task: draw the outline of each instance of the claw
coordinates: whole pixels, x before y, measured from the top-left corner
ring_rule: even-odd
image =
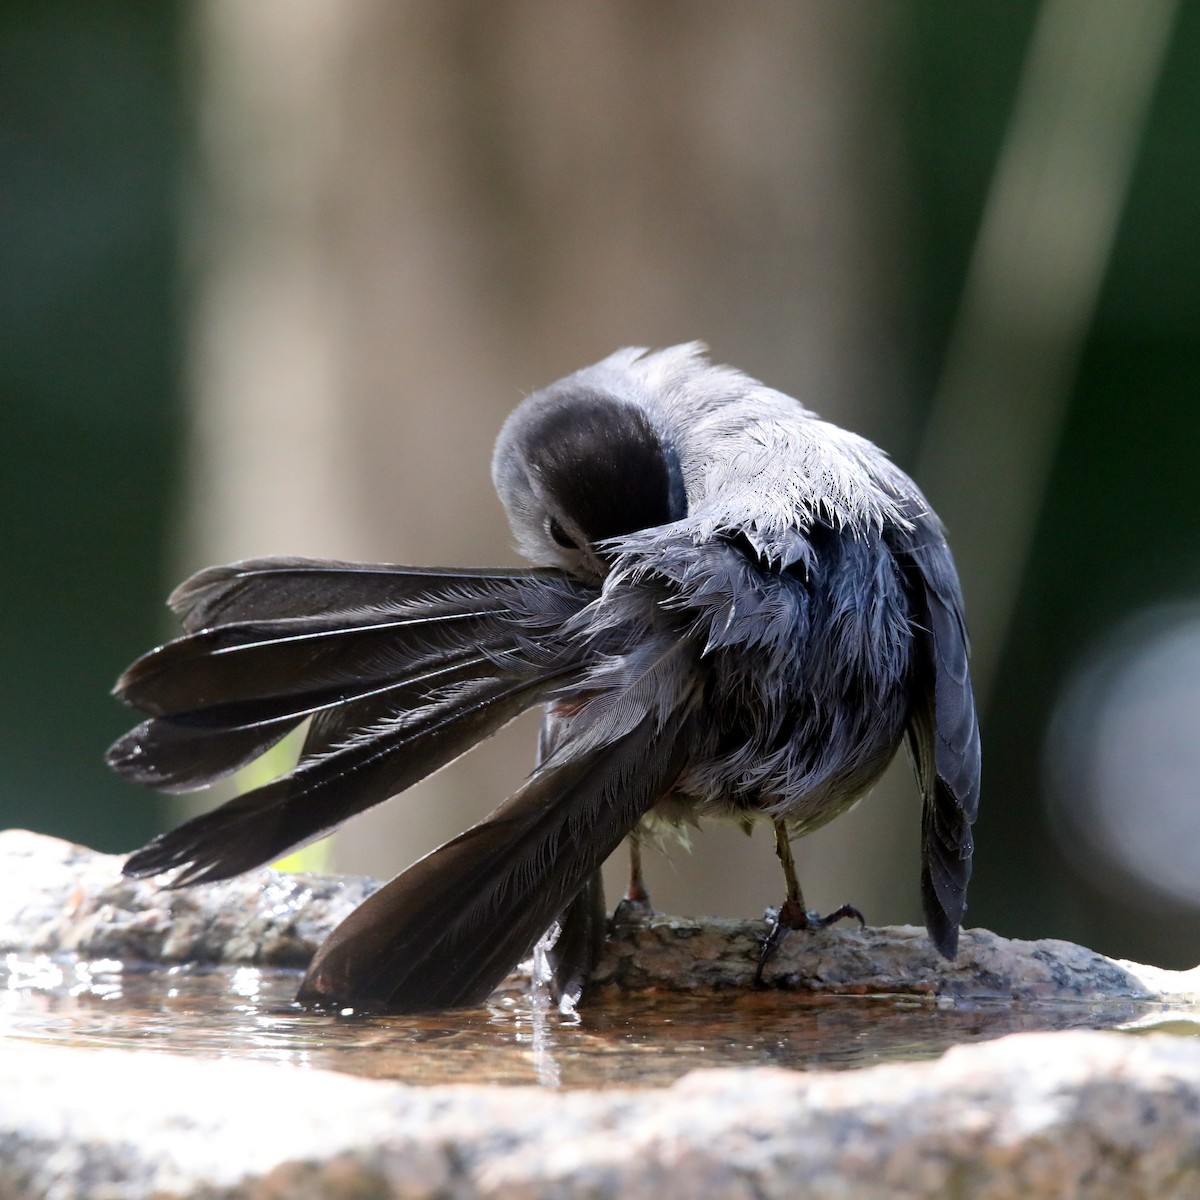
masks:
[[[789,900],[783,903],[775,916],[773,925],[763,944],[755,975],[755,986],[764,987],[763,973],[766,964],[773,958],[787,933],[791,930],[802,930],[813,931],[825,928],[842,919],[855,918],[862,929],[866,929],[866,922],[860,911],[850,904],[844,904],[830,913],[823,916],[815,911],[805,910],[802,904]]]

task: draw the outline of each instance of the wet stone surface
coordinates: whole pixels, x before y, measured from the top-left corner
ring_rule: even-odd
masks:
[[[485,1007],[420,1016],[337,1015],[306,1012],[292,1002],[300,973],[280,968],[227,967],[132,967],[115,962],[9,955],[0,962],[0,1038],[85,1048],[128,1048],[211,1058],[275,1061],[412,1084],[472,1083],[525,1084],[569,1088],[667,1085],[695,1068],[772,1066],[803,1070],[856,1068],[887,1061],[930,1059],[956,1044],[992,1040],[1017,1031],[1120,1028],[1147,1019],[1145,1006],[1125,1002],[1050,1004],[939,1002],[896,996],[799,995],[778,990],[750,991],[613,993],[569,1016],[535,1002],[524,982],[513,982]]]

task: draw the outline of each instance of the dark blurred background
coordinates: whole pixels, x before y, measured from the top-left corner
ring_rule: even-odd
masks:
[[[466,565],[515,561],[488,476],[491,439],[518,396],[620,346],[702,339],[727,360],[877,441],[917,477],[946,521],[964,578],[983,710],[985,785],[969,920],[1011,936],[1073,938],[1110,953],[1181,967],[1200,960],[1200,325],[1200,7],[1163,0],[720,4],[314,0],[7,1],[0,9],[0,528],[4,548],[0,645],[0,825],[23,825],[114,851],[134,847],[180,813],[106,774],[102,751],[130,722],[106,692],[128,660],[172,633],[162,600],[177,578],[206,562],[272,552]],[[800,849],[809,898],[824,908],[853,899],[874,922],[917,920],[917,799],[903,762],[872,798]],[[334,846],[336,866],[390,874],[491,807],[527,768],[536,722],[525,721]],[[752,914],[779,897],[769,837],[708,830],[648,869],[660,907]]]

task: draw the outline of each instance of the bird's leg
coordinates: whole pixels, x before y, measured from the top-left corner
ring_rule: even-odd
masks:
[[[645,886],[642,870],[641,841],[639,831],[636,827],[626,838],[629,848],[629,881],[625,895],[619,903],[613,917],[614,925],[626,919],[652,913],[649,894]]]
[[[755,976],[755,984],[762,985],[764,967],[777,951],[788,931],[793,929],[814,930],[821,929],[844,918],[854,917],[864,929],[867,925],[861,913],[851,905],[845,904],[825,916],[807,910],[799,884],[789,836],[784,821],[773,820],[776,853],[784,872],[786,884],[786,897],[775,918],[774,924],[763,945]]]
[[[775,849],[784,873],[786,885],[786,898],[779,911],[778,923],[792,929],[805,928],[808,923],[808,913],[799,883],[789,837],[785,824],[776,819],[773,823],[775,839]]]
[[[628,837],[630,869],[629,881],[624,900],[630,904],[646,908],[650,908],[650,898],[644,882],[642,871],[641,840],[636,828]]]

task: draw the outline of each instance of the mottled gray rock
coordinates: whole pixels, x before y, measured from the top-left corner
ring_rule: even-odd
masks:
[[[120,876],[120,859],[37,834],[12,829],[0,834],[0,950],[159,962],[214,962],[303,967],[329,931],[379,885],[371,880],[294,875],[264,870],[223,883],[174,891]],[[957,961],[948,964],[934,952],[923,931],[911,927],[841,928],[788,936],[765,973],[773,986],[816,992],[849,994],[896,993],[961,999],[1197,1001],[1200,997],[1200,970],[1175,972],[1118,961],[1062,941],[1013,942],[981,929],[963,932]],[[618,921],[595,978],[598,987],[686,989],[751,986],[766,922],[631,915]]]
[[[1136,1000],[1194,1003],[1200,995],[1200,968],[1181,973],[1113,959],[1061,939],[1027,941],[1003,938],[982,928],[962,931],[957,958],[951,963],[936,953],[924,930],[910,925],[860,929],[853,927],[790,935],[764,971],[764,981],[773,986],[815,993],[858,994],[891,993],[978,1000]],[[595,981],[631,990],[641,987],[744,987],[752,983],[766,922],[651,916],[618,923]]]
[[[0,1057],[0,1197],[194,1197],[255,1200],[398,1197],[482,1198],[647,1197],[676,1200],[805,1196],[814,1200],[953,1198],[957,1200],[1063,1197],[1085,1200],[1192,1200],[1200,1194],[1200,1045],[1166,1037],[1062,1032],[1020,1035],[951,1051],[934,1063],[887,1065],[849,1073],[800,1073],[767,1068],[694,1072],[670,1088],[561,1093],[532,1088],[408,1087],[277,1065],[13,1044]]]
[[[22,830],[0,831],[0,949],[31,953],[74,953],[82,957],[161,962],[235,963],[304,967],[328,932],[379,886],[368,879],[307,876],[264,870],[221,883],[172,891],[149,881],[128,879],[120,874],[123,857],[102,854],[63,840]]]

